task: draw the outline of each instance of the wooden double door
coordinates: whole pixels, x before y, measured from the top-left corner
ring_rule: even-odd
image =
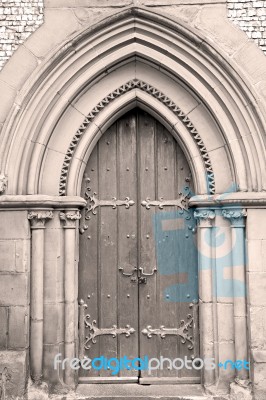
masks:
[[[197,250],[195,241],[193,213],[187,209],[187,198],[193,189],[189,167],[181,149],[173,136],[153,117],[139,109],[134,109],[121,118],[109,128],[96,145],[89,159],[84,176],[82,190],[87,203],[81,222],[79,272],[80,317],[79,322],[80,356],[92,359],[102,356],[109,358],[149,358],[190,359],[198,356],[198,323],[197,298],[198,294],[197,261]],[[80,369],[80,382],[137,382],[145,384],[160,383],[199,382],[199,370],[180,368],[181,362],[176,363],[177,368],[172,368],[166,360],[161,368],[152,370],[124,369],[115,375],[111,368],[86,370]]]

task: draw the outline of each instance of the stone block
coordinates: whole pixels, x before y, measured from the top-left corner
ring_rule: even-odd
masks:
[[[234,340],[234,318],[233,320],[234,311],[233,304],[222,304],[218,303],[217,306],[218,331],[218,338],[219,342],[226,341]]]
[[[7,345],[7,336],[8,328],[7,324],[8,318],[8,308],[4,307],[0,307],[0,349],[6,349]]]
[[[28,347],[29,317],[29,311],[28,307],[10,307],[9,312],[8,340],[8,348],[14,350],[19,349],[23,349]]]
[[[250,307],[250,332],[251,348],[265,348],[266,324],[266,307],[252,307],[254,306]]]
[[[266,396],[266,363],[255,363],[254,366],[254,396],[255,400],[265,400]]]
[[[253,41],[249,41],[238,51],[233,55],[234,60],[238,65],[245,73],[249,75],[253,82],[256,83],[260,81],[265,81],[266,77],[266,64],[265,55],[261,52]],[[247,56],[248,53],[248,58]]]
[[[248,37],[237,27],[230,22],[227,17],[227,13],[226,2],[223,4],[219,4],[207,5],[203,7],[195,23],[196,28],[204,33],[210,39],[214,42],[229,55],[232,55],[235,51],[243,46],[244,43],[248,41]]]
[[[64,346],[61,342],[61,344],[51,345],[44,345],[44,379],[48,382],[50,387],[52,386],[53,388],[62,386],[61,385],[62,379],[62,368],[54,369],[54,359],[56,355],[60,353],[64,355]]]
[[[230,400],[253,400],[253,397],[251,391],[251,387],[243,387],[239,385],[236,383],[231,383],[230,388]]]
[[[264,209],[249,209],[248,212],[246,224],[247,230],[247,239],[259,240],[260,239],[266,239],[266,232],[265,228],[266,222],[266,213]]]
[[[13,399],[17,397],[21,398],[24,396],[25,392],[28,375],[28,351],[0,351],[0,374],[5,370],[7,378],[6,387],[6,399]]]
[[[16,249],[15,262],[15,268],[16,272],[27,272],[30,268],[30,256],[31,258],[30,249],[30,239],[26,239],[28,240],[17,240],[15,244],[16,246],[15,251]]]
[[[44,307],[44,344],[56,344],[64,340],[64,303],[57,304],[45,304]]]
[[[248,281],[249,299],[249,303],[254,306],[266,306],[265,290],[266,284],[266,272],[261,272],[253,273],[249,272],[248,275]]]
[[[1,100],[0,119],[0,123],[6,122],[5,121],[7,116],[14,102],[16,95],[17,94],[15,89],[11,86],[5,82],[0,80],[0,86]]]
[[[16,253],[15,248],[17,243],[13,240],[6,240],[4,241],[0,241],[0,271],[3,272],[15,272]]]
[[[266,350],[253,350],[252,352],[252,356],[255,362],[260,363],[265,363],[266,366]]]
[[[1,221],[0,228],[0,239],[25,239],[30,238],[30,225],[27,216],[28,215],[27,211],[11,211],[0,211],[0,217]]]
[[[71,9],[63,8],[59,9],[55,8],[47,8],[45,14],[45,23],[25,42],[25,46],[38,58],[45,57],[48,53],[50,51],[63,42],[69,37],[73,34],[79,30],[79,25],[74,13],[73,13]]]
[[[195,4],[199,5],[218,4],[222,4],[222,3],[226,4],[226,0],[184,0],[180,1],[176,0],[139,0],[139,4],[149,7],[154,7],[176,5],[180,5],[180,3],[183,5],[191,5]]]
[[[28,284],[29,286],[28,278],[28,274],[1,274],[0,279],[0,305],[6,306],[11,305],[27,305],[29,301]]]
[[[262,240],[251,240],[251,239],[247,241],[247,271],[252,272],[258,271],[262,272],[263,268],[263,264],[265,261],[263,260],[262,251]],[[266,245],[265,248],[266,250]]]
[[[18,90],[22,87],[26,80],[32,73],[38,64],[38,60],[36,58],[26,47],[22,45],[18,47],[18,48],[14,54],[11,62],[7,62],[1,74],[1,79],[6,82],[10,85]]]
[[[15,240],[3,240],[5,241],[0,240],[0,272],[25,272],[27,269],[30,256],[30,250],[29,241]]]

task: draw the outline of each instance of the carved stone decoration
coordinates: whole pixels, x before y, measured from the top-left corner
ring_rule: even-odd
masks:
[[[141,202],[141,205],[145,207],[150,210],[151,206],[158,206],[160,210],[161,209],[162,209],[166,206],[175,206],[181,209],[182,210],[187,210],[187,208],[188,208],[186,199],[188,198],[188,193],[185,195],[180,195],[182,196],[178,199],[172,200],[164,200],[162,196],[159,200],[155,200],[151,201],[149,197],[145,200]]]
[[[211,210],[201,209],[194,211],[194,216],[198,221],[200,226],[208,227],[212,226],[212,220],[214,220],[215,216],[215,211]]]
[[[85,328],[89,328],[90,334],[85,338],[84,347],[86,350],[90,349],[90,344],[87,344],[91,341],[94,345],[96,342],[96,337],[99,336],[106,335],[110,335],[114,338],[118,335],[124,334],[127,338],[128,337],[135,332],[134,328],[130,327],[130,325],[126,325],[125,328],[119,328],[115,325],[114,325],[110,328],[100,328],[96,327],[96,320],[93,320],[92,323],[89,322],[90,316],[88,313],[85,317],[84,321],[85,325]]]
[[[223,217],[230,220],[232,225],[235,226],[243,227],[244,225],[244,219],[247,215],[247,211],[244,209],[223,209],[222,212]]]
[[[210,158],[205,145],[200,135],[188,116],[168,97],[164,93],[145,82],[137,79],[133,79],[124,84],[108,95],[100,102],[93,109],[86,117],[73,138],[68,148],[63,164],[60,175],[59,194],[61,196],[66,196],[66,186],[69,168],[73,156],[77,145],[91,123],[103,108],[113,101],[131,90],[138,89],[148,93],[162,103],[177,116],[180,121],[185,125],[199,149],[206,169],[206,173],[208,189],[209,194],[215,194],[215,183],[214,174]]]
[[[30,220],[32,229],[37,228],[44,228],[46,220],[49,219],[53,219],[53,212],[51,211],[30,211],[28,214],[28,219]]]
[[[193,322],[193,318],[191,314],[187,314],[189,315],[187,317],[188,321],[186,324],[184,320],[181,320],[181,323],[179,328],[167,328],[161,324],[160,328],[152,328],[152,326],[148,325],[144,330],[143,328],[142,333],[147,336],[147,338],[151,339],[153,335],[159,336],[163,339],[165,339],[167,335],[172,335],[179,336],[181,339],[181,343],[184,344],[188,341],[188,349],[191,350],[194,348],[194,342],[193,337],[188,334],[188,331],[190,327],[192,330]]]
[[[2,193],[3,195],[6,190],[8,181],[8,180],[6,175],[2,174],[0,174],[0,196]]]
[[[80,219],[81,217],[81,215],[79,211],[68,211],[66,212],[60,212],[59,216],[61,221],[62,220],[65,224],[65,227],[75,227],[76,225],[76,221]]]

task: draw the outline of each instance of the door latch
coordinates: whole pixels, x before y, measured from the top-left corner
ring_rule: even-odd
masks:
[[[138,277],[138,283],[141,284],[146,284],[147,282],[147,278],[142,276]]]

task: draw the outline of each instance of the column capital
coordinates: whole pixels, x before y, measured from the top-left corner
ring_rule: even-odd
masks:
[[[29,211],[28,214],[28,219],[30,220],[32,229],[44,229],[45,227],[46,220],[54,218],[53,217],[53,211],[41,210],[35,210],[33,211]]]
[[[199,227],[212,227],[212,222],[215,218],[215,211],[211,209],[198,209],[194,211],[194,216],[196,220],[197,218],[199,225]]]
[[[75,228],[76,226],[76,221],[80,219],[81,217],[79,210],[67,210],[69,211],[61,212],[60,213],[60,220],[62,220],[65,224],[64,228]]]
[[[245,226],[244,219],[247,215],[247,213],[246,209],[240,209],[234,208],[228,209],[230,208],[226,209],[223,209],[222,212],[223,217],[230,220],[231,224],[231,226],[236,227],[243,227]]]

